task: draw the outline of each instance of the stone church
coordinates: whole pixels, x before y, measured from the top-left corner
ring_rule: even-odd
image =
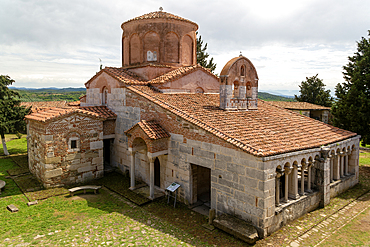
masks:
[[[121,172],[129,172],[131,179],[131,189],[135,190],[137,180],[150,186],[150,197],[154,199],[155,191],[163,191],[173,182],[180,184],[178,196],[182,202],[190,205],[201,201],[208,201],[210,208],[215,210],[217,215],[229,214],[249,222],[257,228],[260,237],[265,237],[278,229],[284,224],[318,207],[327,205],[333,197],[359,182],[359,135],[327,124],[258,99],[259,78],[255,67],[249,59],[243,56],[232,58],[223,68],[219,77],[196,63],[196,39],[197,23],[160,10],[134,18],[122,23],[122,68],[106,67],[85,83],[87,91],[79,106],[43,108],[27,116],[29,165],[32,172],[48,187],[88,182],[104,175],[104,169],[110,166]]]

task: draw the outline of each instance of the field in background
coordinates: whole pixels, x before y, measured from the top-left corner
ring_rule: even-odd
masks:
[[[12,89],[20,93],[22,102],[48,101],[78,101],[80,97],[87,93],[85,88],[65,88],[61,89],[51,88],[44,89]],[[294,101],[294,98],[289,98],[281,96],[275,95],[269,93],[259,92],[258,94],[258,98],[263,100],[270,101]]]

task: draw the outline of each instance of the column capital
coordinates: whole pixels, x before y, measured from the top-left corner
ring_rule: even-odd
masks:
[[[287,175],[289,175],[291,172],[293,168],[292,166],[288,167],[284,167],[284,173]]]
[[[304,169],[309,166],[308,165],[306,162],[302,162],[301,165],[301,170],[306,170]]]
[[[293,169],[294,167],[297,168],[301,168],[301,164],[293,164]]]
[[[283,175],[284,171],[283,169],[276,169],[276,178],[279,178]]]

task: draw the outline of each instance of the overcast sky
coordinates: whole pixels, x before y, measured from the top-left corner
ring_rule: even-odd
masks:
[[[167,12],[183,17],[195,22],[199,25],[199,33],[204,41],[208,43],[208,52],[217,64],[216,74],[221,71],[226,62],[240,53],[249,58],[256,67],[259,78],[259,91],[293,94],[298,93],[300,82],[306,78],[318,74],[332,92],[337,83],[342,82],[342,66],[347,64],[349,56],[353,55],[356,50],[356,42],[367,35],[370,25],[370,0],[260,0],[256,1],[242,0],[215,1],[197,0],[192,1],[148,0],[133,1],[123,0],[108,0],[100,1],[94,0],[0,0],[0,74],[7,74],[17,82],[12,86],[21,87],[80,87],[99,70],[99,57],[104,66],[121,67],[121,23],[129,19],[158,10],[160,6]]]

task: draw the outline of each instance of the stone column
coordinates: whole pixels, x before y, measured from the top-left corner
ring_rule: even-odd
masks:
[[[304,189],[304,180],[305,182],[304,175],[304,171],[307,165],[306,162],[302,162],[301,171],[301,186],[300,195],[304,196],[303,195],[305,194]]]
[[[329,158],[330,156],[330,181],[331,183],[334,182],[334,156],[330,155]]]
[[[297,199],[299,198],[298,189],[298,166],[299,165],[295,164],[293,166],[292,174],[291,172],[290,179],[291,183],[290,184],[290,191],[289,197],[293,199]]]
[[[340,159],[340,176],[341,178],[344,177],[344,154],[345,153],[341,152]]]
[[[334,165],[336,169],[335,168],[334,175],[334,180],[339,180],[340,178],[340,156],[338,153],[336,156],[336,161],[337,161]]]
[[[130,170],[130,190],[134,190],[135,188],[135,153],[137,152],[130,152],[131,159]]]
[[[275,206],[280,206],[280,179],[282,175],[283,171],[282,169],[278,169],[276,170],[275,187]]]
[[[320,202],[320,206],[324,207],[325,206],[330,203],[330,159],[329,157],[330,149],[326,147],[322,147],[320,152],[320,156],[321,156],[317,161],[316,159],[317,168],[316,166],[317,172],[317,176],[316,183],[319,190],[321,199]]]
[[[154,198],[154,158],[150,158],[150,193],[149,197],[152,201]]]
[[[311,187],[311,176],[312,176],[311,172],[312,164],[313,164],[310,160],[308,163],[308,172],[307,187],[307,192],[311,193],[312,192]]]
[[[284,202],[288,202],[289,185],[289,174],[291,173],[292,169],[292,167],[285,167],[285,172],[284,170],[285,176],[285,189],[284,198]]]
[[[346,176],[350,175],[348,170],[348,166],[349,156],[347,152],[344,158],[345,160],[345,162],[344,167],[345,165],[344,174]]]

